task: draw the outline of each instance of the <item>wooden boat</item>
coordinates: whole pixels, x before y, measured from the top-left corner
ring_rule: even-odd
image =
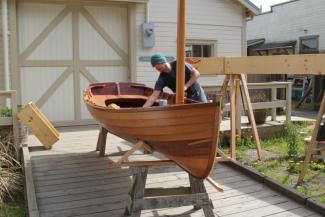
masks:
[[[159,152],[175,162],[181,167],[195,177],[201,179],[206,178],[209,174],[213,166],[216,155],[216,148],[220,122],[220,108],[219,103],[215,102],[207,103],[200,103],[192,100],[186,99],[184,104],[173,104],[165,106],[159,106],[158,102],[151,107],[147,108],[142,108],[142,106],[154,90],[141,84],[131,83],[97,83],[89,85],[84,94],[84,100],[91,115],[105,128],[111,133],[131,142],[144,141],[154,150]],[[159,98],[171,101],[174,95],[162,93]],[[109,109],[106,107],[112,103],[118,105],[120,109]]]

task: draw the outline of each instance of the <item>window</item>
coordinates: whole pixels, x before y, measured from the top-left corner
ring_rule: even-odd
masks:
[[[209,57],[214,56],[214,47],[215,43],[213,42],[197,42],[191,41],[193,42],[187,42],[186,47],[186,57]]]
[[[300,40],[300,53],[318,53],[318,36],[307,36],[305,37],[301,37]]]

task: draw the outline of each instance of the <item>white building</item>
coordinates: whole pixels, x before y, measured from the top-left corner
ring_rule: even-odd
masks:
[[[260,39],[265,39],[265,43],[288,42],[293,40],[297,41],[295,48],[295,53],[316,53],[325,51],[325,0],[295,0],[275,5],[271,7],[271,11],[255,16],[252,20],[247,22],[247,40]]]
[[[88,123],[91,118],[82,100],[82,91],[91,82],[117,82],[128,81],[144,83],[152,87],[158,75],[153,69],[148,61],[150,55],[156,52],[161,52],[168,56],[176,56],[177,0],[171,0],[95,0],[91,1],[73,0],[8,0],[8,8],[10,40],[10,66],[9,75],[1,69],[0,74],[1,81],[10,79],[10,89],[18,90],[18,100],[23,106],[30,101],[34,101],[44,114],[56,125],[68,125]],[[187,0],[187,29],[186,36],[188,52],[195,55],[212,56],[239,56],[246,55],[246,19],[258,13],[259,9],[247,0]],[[201,85],[220,82],[220,78],[210,78],[202,76],[200,80]],[[153,23],[154,27],[149,27],[147,31],[143,31],[143,24],[148,22]],[[4,82],[0,82],[0,89],[4,89]],[[153,28],[154,35],[150,34],[150,28]],[[148,41],[143,42],[144,37],[148,37]]]

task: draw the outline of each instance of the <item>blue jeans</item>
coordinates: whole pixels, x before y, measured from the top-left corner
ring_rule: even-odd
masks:
[[[191,95],[186,96],[189,98],[197,101],[206,103],[207,102],[207,98],[202,87],[200,85],[200,89],[193,94]]]

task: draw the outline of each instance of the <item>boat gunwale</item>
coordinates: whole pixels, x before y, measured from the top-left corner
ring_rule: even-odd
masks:
[[[171,104],[164,106],[144,107],[135,107],[125,108],[113,109],[109,109],[106,107],[97,105],[90,100],[89,100],[84,99],[85,103],[90,106],[94,108],[108,112],[116,112],[120,113],[127,112],[140,112],[157,111],[176,110],[189,109],[189,107],[205,107],[216,106],[214,107],[220,106],[219,102],[209,102],[205,103],[197,102],[199,103],[181,104]],[[126,99],[128,98],[123,98]],[[135,99],[137,98],[132,98]],[[108,100],[110,99],[105,99]]]

